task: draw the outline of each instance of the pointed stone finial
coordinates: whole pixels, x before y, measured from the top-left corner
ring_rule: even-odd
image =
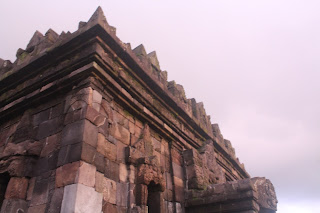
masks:
[[[112,26],[110,26],[111,31],[115,36],[116,34],[116,27]]]
[[[147,68],[147,71],[151,73],[152,71],[151,63],[148,57],[145,49],[143,45],[141,44],[138,46],[134,49],[133,48],[133,52],[138,58],[145,68]]]
[[[28,50],[33,49],[33,47],[39,44],[44,38],[43,34],[42,34],[38,31],[36,31],[31,39],[28,44],[26,50],[29,52]]]
[[[132,48],[131,49],[131,44],[129,43],[125,43],[126,48],[131,50]]]
[[[103,11],[101,7],[99,6],[91,17],[88,22],[89,25],[93,25],[99,23],[103,26],[109,26],[108,22],[107,21]]]
[[[4,62],[4,61],[1,57],[0,59],[0,68],[1,68]]]
[[[78,30],[79,29],[83,27],[88,23],[81,21],[80,21],[78,26]]]
[[[1,76],[1,75],[5,73],[13,67],[13,65],[11,61],[9,60],[4,60],[0,58],[0,78]]]
[[[55,31],[50,28],[45,34],[46,40],[52,43],[54,43],[59,37],[59,36]]]
[[[16,57],[18,58],[26,51],[20,48],[17,50]]]
[[[147,55],[146,51],[143,45],[144,44],[140,44],[140,45],[133,49],[133,51],[140,59],[141,55],[142,57],[146,57]]]
[[[158,62],[157,56],[155,51],[151,52],[148,54],[148,56],[152,65],[158,69],[159,71],[161,70],[160,67],[159,60]]]

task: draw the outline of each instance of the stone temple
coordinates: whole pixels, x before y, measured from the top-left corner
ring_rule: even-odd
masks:
[[[15,63],[0,59],[0,199],[1,213],[106,213],[110,212],[133,213],[198,213],[202,212],[221,213],[235,212],[242,213],[275,213],[278,205],[273,185],[268,179],[257,177],[251,178],[237,158],[230,141],[224,139],[217,124],[211,124],[202,103],[198,103],[193,99],[187,99],[182,86],[167,80],[167,72],[160,69],[159,63],[155,52],[147,54],[142,44],[132,50],[130,44],[123,43],[116,35],[116,29],[108,24],[100,6],[87,22],[80,22],[78,31],[58,34],[50,29],[43,35],[37,30],[25,49],[18,49]]]

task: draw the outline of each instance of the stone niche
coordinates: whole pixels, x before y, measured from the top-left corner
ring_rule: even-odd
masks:
[[[167,72],[161,70],[155,51],[148,54],[142,44],[131,51],[131,46],[120,41],[116,34],[116,29],[109,25],[100,7],[87,22],[80,22],[78,31],[58,34],[50,29],[44,35],[37,31],[25,49],[18,49],[16,62],[0,59],[0,199],[1,213],[89,213],[130,212],[134,213],[197,212],[275,212],[277,202],[274,189],[270,181],[264,178],[251,178],[237,158],[230,142],[223,137],[216,123],[212,125],[202,103],[198,103],[193,99],[187,99],[182,86],[173,82],[167,82]]]

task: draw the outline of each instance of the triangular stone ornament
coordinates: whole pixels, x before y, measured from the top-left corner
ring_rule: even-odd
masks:
[[[93,26],[94,24],[98,24],[98,23],[102,25],[104,27],[109,27],[109,25],[107,21],[103,11],[101,7],[99,6],[89,20],[87,24]]]
[[[29,42],[29,44],[28,44],[26,49],[28,50],[29,49],[37,45],[42,41],[44,37],[43,34],[38,31],[36,31],[33,36]]]
[[[46,40],[47,40],[52,43],[54,43],[59,37],[59,36],[55,31],[50,28],[45,34]]]
[[[136,148],[145,154],[146,158],[148,156],[153,156],[153,146],[151,137],[150,130],[149,126],[146,123],[141,134],[138,141],[133,145]]]
[[[154,52],[150,52],[148,55],[149,58],[152,65],[158,69],[160,72],[160,66],[156,53],[156,51],[152,51]]]
[[[133,51],[139,58],[141,56],[146,57],[147,55],[146,51],[143,45],[144,44],[140,44],[140,45],[133,49]]]

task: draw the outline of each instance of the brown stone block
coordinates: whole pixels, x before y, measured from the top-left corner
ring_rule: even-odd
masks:
[[[183,150],[183,155],[184,161],[186,165],[187,166],[195,164],[195,158],[200,158],[197,156],[200,156],[196,153],[197,151],[193,149],[189,149],[184,151]]]
[[[92,146],[92,147],[96,147],[97,146],[98,136],[98,128],[93,124],[86,120],[85,120],[83,136],[83,141],[88,144]],[[81,132],[80,133],[81,135]]]
[[[61,117],[56,117],[56,118],[42,122],[39,126],[39,127],[36,139],[40,140],[44,138],[54,134],[60,131],[62,131],[61,130],[63,126],[63,121]]]
[[[167,142],[164,140],[162,140],[161,147],[161,154],[166,155],[164,156],[169,156],[169,147],[168,142]]]
[[[105,213],[118,213],[117,208],[117,206],[106,202],[103,206],[102,212]]]
[[[125,144],[128,145],[130,144],[130,134],[129,130],[120,125],[116,123],[113,123],[111,128],[110,133],[113,137]]]
[[[111,125],[111,123],[109,123],[109,120],[106,120],[103,124],[99,126],[98,131],[98,132],[102,134],[106,137],[108,136],[110,131]]]
[[[51,119],[59,116],[62,115],[63,111],[63,105],[64,104],[60,103],[56,105],[51,108],[51,113],[50,117]]]
[[[120,163],[119,166],[119,178],[120,182],[127,182],[128,180],[128,170],[126,164]]]
[[[51,153],[59,149],[60,147],[60,142],[61,134],[59,133],[54,135],[53,135],[46,138],[43,142],[44,142],[44,146],[41,152],[40,157],[44,157],[47,156]]]
[[[148,193],[148,187],[146,185],[142,184],[137,184],[135,190],[136,188],[136,204],[139,206],[143,205],[147,205]]]
[[[30,206],[33,206],[45,204],[48,202],[49,188],[49,184],[48,179],[43,179],[37,178],[33,192],[32,196],[32,200],[31,201]]]
[[[175,176],[182,179],[184,178],[184,174],[183,167],[179,165],[175,164],[177,163],[172,162],[173,172],[174,176]]]
[[[81,120],[76,122],[66,125],[68,126],[65,126],[62,132],[61,145],[64,146],[72,144],[79,143],[83,141],[83,132],[85,124],[85,120]]]
[[[14,143],[18,143],[22,141],[24,141],[30,139],[33,134],[33,127],[29,125],[30,126],[24,126],[20,128],[17,128],[16,132],[12,135],[12,141],[10,142]]]
[[[203,168],[198,166],[194,164],[194,165],[187,166],[186,172],[187,174],[187,178],[190,179],[197,177],[202,177],[204,175],[203,172]]]
[[[32,194],[34,189],[36,178],[34,177],[29,180],[29,184],[27,194],[27,199],[25,200],[29,200],[28,201],[32,199]]]
[[[101,126],[106,120],[106,116],[100,114],[97,110],[92,107],[88,106],[86,112],[86,119],[90,120],[89,121],[97,126]]]
[[[74,112],[72,111],[70,112],[69,112],[65,115],[64,120],[64,125],[67,125],[73,122],[74,122],[73,117]]]
[[[49,171],[52,170],[56,169],[58,160],[58,155],[60,154],[56,151],[45,157],[41,158],[38,159],[35,164],[33,168],[30,172],[35,176],[37,176],[41,175],[41,174]]]
[[[3,151],[0,155],[0,158],[3,158],[15,155],[32,155],[39,156],[42,148],[42,143],[37,141],[31,140],[27,140],[17,144],[13,143],[9,143],[5,146]]]
[[[130,183],[135,183],[136,175],[136,167],[134,165],[130,165],[129,168],[128,174],[128,178]]]
[[[103,135],[99,133],[98,136],[97,151],[109,159],[109,160],[116,161],[117,155],[117,146],[110,142],[105,139],[104,135]]]
[[[92,187],[94,187],[95,183],[96,167],[92,165],[82,161],[80,161],[80,166],[78,171],[78,175],[76,177],[76,183],[80,183],[87,186]]]
[[[174,176],[173,179],[174,177],[174,185],[180,187],[184,188],[184,181],[181,179]]]
[[[98,111],[100,111],[100,105],[102,100],[102,96],[97,90],[93,90],[92,95],[92,107]]]
[[[134,135],[139,138],[141,134],[142,130],[142,125],[141,127],[136,125],[134,127]]]
[[[126,156],[126,152],[125,150],[127,146],[124,144],[120,142],[117,142],[117,162],[125,163]]]
[[[10,176],[22,177],[27,176],[32,176],[32,172],[33,166],[35,163],[35,159],[22,156],[13,156],[12,158],[6,161],[2,162],[7,168],[4,170],[9,172]]]
[[[42,205],[33,206],[29,207],[28,212],[29,213],[45,213],[46,208],[46,204],[42,204]]]
[[[168,201],[172,201],[173,199],[173,195],[172,190],[166,189],[164,193],[164,199]]]
[[[132,134],[136,133],[135,132],[135,126],[133,122],[129,121],[128,125],[129,129],[129,132]]]
[[[69,146],[64,146],[60,149],[58,157],[58,161],[57,166],[61,166],[65,164],[73,162],[78,161],[81,159],[86,159],[87,155],[90,155],[90,153],[87,147],[90,145],[85,146],[85,144],[82,145],[82,143],[76,143],[78,144],[67,145]],[[82,153],[86,153],[85,154],[82,155]],[[86,156],[84,158],[83,155],[84,155]],[[92,159],[93,161],[93,156]]]
[[[25,178],[12,177],[9,182],[6,190],[5,197],[7,199],[25,199],[26,197],[29,180]]]
[[[101,173],[97,172],[96,175],[96,177],[95,188],[97,192],[103,193],[103,197],[104,201],[112,204],[116,204],[116,196],[117,186],[116,182],[107,178]]]
[[[105,175],[106,177],[117,182],[119,182],[119,164],[114,162],[107,159],[106,158],[106,162]]]
[[[166,172],[169,172],[171,169],[171,162],[169,157],[167,156],[164,158],[165,162],[165,167],[164,168]]]
[[[98,152],[96,152],[94,158],[94,164],[99,172],[104,173],[105,171],[105,157],[101,154]]]
[[[127,205],[129,189],[129,183],[117,183],[117,187],[116,200],[116,205],[119,206],[126,207]]]
[[[80,166],[80,162],[78,161],[79,162],[70,163],[60,167],[56,169],[56,184],[55,184],[57,188],[67,185],[75,183],[78,172]]]
[[[183,161],[182,154],[181,154],[176,150],[173,148],[172,150],[171,148],[172,160],[173,162],[180,166],[184,165],[183,164]]]
[[[82,160],[88,163],[92,164],[94,161],[96,153],[96,149],[93,147],[85,143],[83,143],[82,146],[81,156],[81,160]]]
[[[166,172],[165,171],[166,184],[166,188],[170,190],[174,189],[172,188],[173,186],[172,181],[172,177],[170,173]]]
[[[49,119],[50,111],[50,109],[46,109],[48,110],[45,110],[33,115],[33,122],[32,122],[34,126],[36,126],[45,121]]]
[[[1,213],[14,213],[27,212],[28,207],[28,203],[24,200],[20,199],[5,199],[2,204]]]
[[[129,191],[128,200],[129,198],[128,203],[128,205],[131,209],[132,211],[132,207],[136,205],[136,200],[135,195],[136,197],[136,191],[135,189],[136,185],[134,184],[129,184]]]
[[[159,139],[157,134],[155,133],[156,134],[152,135],[151,139],[155,150],[160,153],[161,151],[161,143]]]
[[[176,186],[175,184],[174,188],[175,198],[177,202],[184,202],[184,187]]]
[[[62,187],[60,188],[56,188],[53,193],[50,204],[48,211],[48,213],[60,213],[63,197],[64,189],[63,187]]]
[[[135,136],[137,135],[131,134],[130,137],[130,145],[132,146],[136,145],[137,141],[138,143],[139,137]]]
[[[165,162],[165,157],[162,153],[160,156],[160,166],[164,168],[165,168],[166,163]]]

